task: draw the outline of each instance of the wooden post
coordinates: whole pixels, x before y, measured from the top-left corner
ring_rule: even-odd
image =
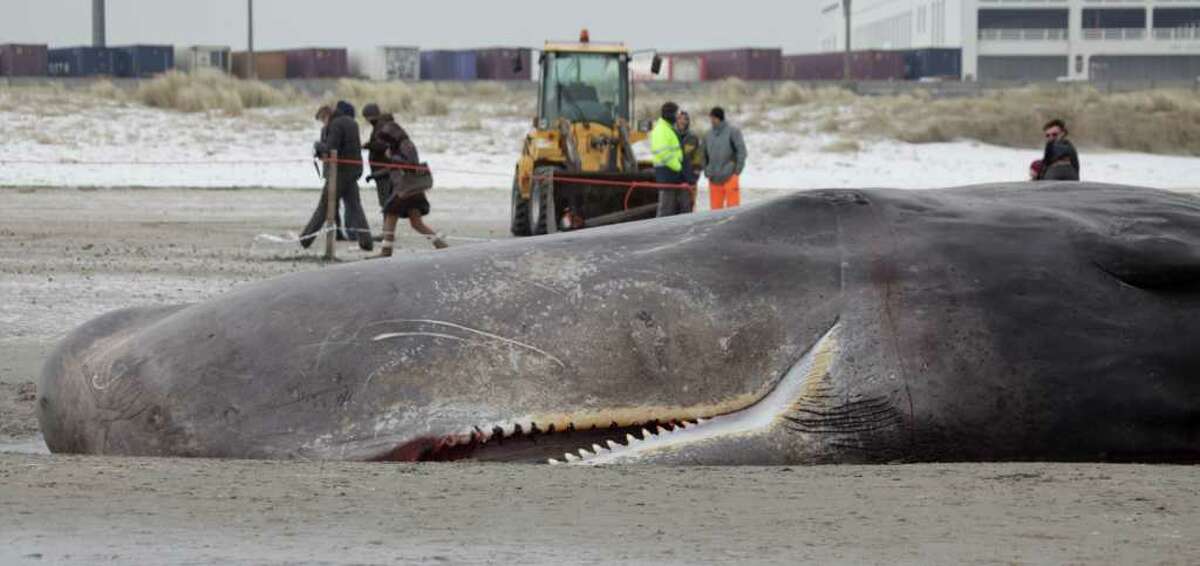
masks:
[[[338,152],[334,150],[330,152],[330,160],[325,168],[327,172],[326,179],[326,215],[325,226],[326,234],[324,258],[329,261],[335,260],[335,256],[337,205],[338,199],[337,190]]]

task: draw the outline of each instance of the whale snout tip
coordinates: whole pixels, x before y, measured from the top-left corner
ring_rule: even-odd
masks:
[[[131,308],[110,312],[85,323],[62,339],[44,361],[37,388],[36,412],[47,447],[54,453],[91,453],[104,452],[96,437],[103,428],[95,426],[103,416],[100,404],[106,396],[125,383],[131,382],[135,370],[126,359],[129,347],[139,340],[139,331],[184,307],[165,307]]]

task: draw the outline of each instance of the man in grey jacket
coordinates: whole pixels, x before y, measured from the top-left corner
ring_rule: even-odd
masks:
[[[728,207],[737,207],[740,203],[740,176],[745,166],[747,155],[747,151],[741,130],[725,122],[725,113],[722,107],[715,107],[710,111],[711,128],[705,136],[704,149],[705,176],[709,179],[710,201],[710,208],[716,210]]]

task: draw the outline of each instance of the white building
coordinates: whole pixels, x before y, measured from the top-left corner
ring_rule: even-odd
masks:
[[[1077,80],[1175,80],[1200,78],[1200,0],[852,0],[852,49],[881,49],[962,48],[962,78],[1005,80],[1050,80],[1062,78]],[[821,0],[820,42],[823,52],[844,49],[844,21],[841,0]]]

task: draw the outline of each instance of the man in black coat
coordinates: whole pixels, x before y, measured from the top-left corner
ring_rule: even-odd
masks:
[[[337,191],[338,201],[344,203],[346,232],[358,241],[361,249],[368,251],[373,250],[373,241],[369,225],[362,207],[357,181],[363,173],[361,140],[354,107],[346,101],[338,101],[322,140],[315,144],[316,153],[323,158],[329,157],[331,151],[338,151],[337,176]],[[324,225],[326,212],[326,199],[323,198],[304,230],[301,245],[307,248]]]
[[[1064,122],[1057,118],[1046,123],[1043,129],[1046,143],[1039,180],[1080,181],[1080,168],[1078,155],[1072,143],[1067,139],[1068,131]]]

